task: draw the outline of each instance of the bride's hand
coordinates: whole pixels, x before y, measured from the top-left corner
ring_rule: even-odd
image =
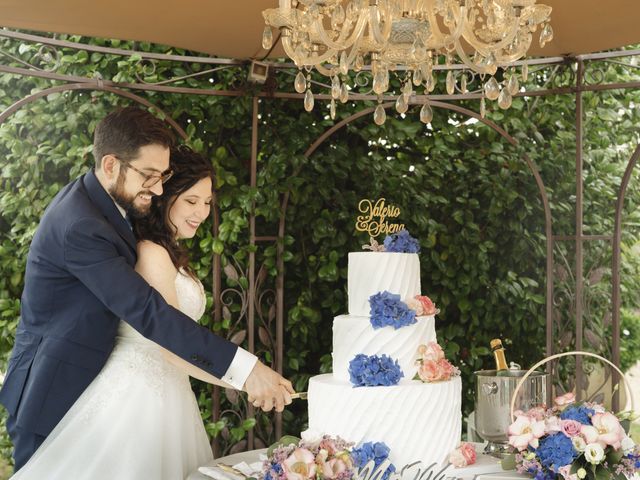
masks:
[[[289,405],[292,401],[291,396],[295,391],[292,386],[291,382],[286,379],[276,372],[258,361],[251,372],[245,383],[244,389],[248,394],[248,400],[256,407],[260,408],[266,412],[272,410],[275,405],[276,412],[282,412],[285,405]]]

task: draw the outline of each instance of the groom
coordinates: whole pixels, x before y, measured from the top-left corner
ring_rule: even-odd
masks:
[[[16,471],[23,466],[103,367],[114,345],[119,319],[123,319],[143,335],[203,370],[248,393],[250,402],[266,411],[275,407],[278,412],[291,402],[292,384],[260,362],[251,354],[200,326],[170,305],[134,271],[136,260],[136,242],[127,218],[146,215],[149,211],[152,196],[163,194],[162,184],[170,177],[169,148],[174,140],[162,122],[144,110],[129,107],[112,112],[96,127],[93,149],[96,165],[94,169],[70,183],[59,192],[44,213],[28,253],[20,321],[17,328],[14,347],[0,394],[0,402],[8,409],[7,429],[13,441]]]

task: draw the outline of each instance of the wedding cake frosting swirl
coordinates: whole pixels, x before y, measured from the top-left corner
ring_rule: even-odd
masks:
[[[421,316],[416,318],[416,323],[397,330],[390,327],[378,329],[372,328],[369,316],[340,315],[334,318],[333,327],[333,375],[337,380],[349,381],[349,375],[348,371],[349,363],[357,354],[376,355],[385,354],[397,360],[404,374],[404,378],[411,379],[415,376],[417,369],[416,361],[418,357],[417,353],[419,345],[436,339],[434,316]]]
[[[418,254],[412,253],[377,252],[350,252],[348,258],[348,307],[350,315],[359,316],[369,316],[369,299],[372,295],[384,291],[399,295],[403,298],[411,298],[421,293],[420,282],[420,266]]]

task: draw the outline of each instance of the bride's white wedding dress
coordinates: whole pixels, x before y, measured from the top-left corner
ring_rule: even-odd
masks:
[[[36,479],[93,480],[180,480],[213,458],[196,399],[190,385],[188,374],[167,360],[167,355],[159,346],[144,337],[126,323],[121,320],[114,349],[103,369],[63,418],[28,462],[11,479],[16,480]],[[195,320],[199,319],[204,312],[205,298],[201,284],[187,275],[178,272],[175,283],[180,310]]]

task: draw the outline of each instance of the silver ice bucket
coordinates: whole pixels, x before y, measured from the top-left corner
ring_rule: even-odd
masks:
[[[511,422],[510,410],[512,397],[518,383],[528,370],[509,370],[498,376],[496,370],[482,370],[474,372],[476,382],[475,401],[475,424],[476,430],[480,437],[488,442],[485,452],[499,457],[509,452],[507,429]],[[533,407],[546,404],[546,386],[548,374],[534,371],[525,381],[518,393],[514,409],[526,411]]]

